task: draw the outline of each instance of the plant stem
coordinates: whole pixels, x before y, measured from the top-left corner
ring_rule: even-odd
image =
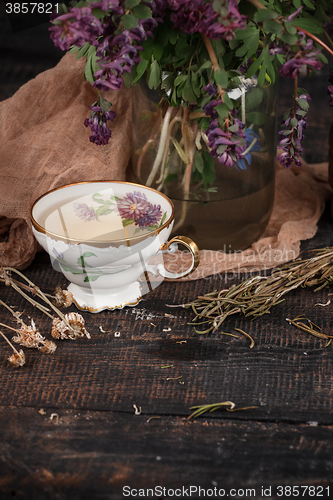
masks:
[[[18,322],[24,325],[24,323],[23,321],[19,316],[13,309],[0,299],[0,304],[4,306],[4,307],[8,309]]]
[[[324,33],[329,43],[332,47],[333,49],[333,42],[331,38],[328,34],[326,30],[325,29]]]
[[[300,28],[296,25],[294,23],[295,28],[296,28],[317,43],[323,48],[332,56],[333,56],[333,50],[328,47],[324,42],[317,37],[311,33],[302,28]]]
[[[19,355],[19,352],[17,350],[9,340],[4,333],[0,330],[0,333],[2,336],[10,346],[11,346],[15,353]]]
[[[165,115],[162,126],[160,140],[156,157],[151,171],[146,183],[147,186],[151,186],[159,167],[162,160],[166,143],[167,134],[173,107],[169,106]]]
[[[263,5],[260,1],[261,0],[249,0],[247,1],[251,3],[259,9],[267,9],[267,7]]]
[[[302,28],[298,27],[297,25],[293,23],[296,29],[302,32],[307,36],[317,43],[323,48],[331,55],[333,56],[333,50],[328,47],[324,42],[317,37],[311,33]],[[263,5],[260,1],[261,0],[246,0],[251,3],[259,9],[267,9],[267,7]],[[332,41],[328,35],[326,35],[329,40],[333,48],[333,44]]]

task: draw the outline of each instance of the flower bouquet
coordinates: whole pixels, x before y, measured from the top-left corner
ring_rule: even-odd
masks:
[[[291,110],[286,111],[280,143],[281,152],[278,157],[281,164],[288,167],[301,165],[300,156],[310,98],[308,92],[299,86],[299,79],[321,69],[328,61],[322,50],[333,55],[330,31],[333,27],[332,0],[105,0],[99,1],[86,0],[72,3],[70,9],[64,5],[52,20],[51,37],[56,45],[86,59],[84,77],[97,91],[97,99],[83,125],[91,129],[90,141],[98,145],[107,144],[111,136],[110,127],[116,116],[104,92],[125,87],[134,87],[143,81],[151,91],[158,91],[158,98],[153,111],[143,112],[149,132],[144,142],[136,151],[136,175],[140,179],[142,164],[146,164],[149,151],[154,147],[153,160],[144,182],[161,190],[174,179],[181,188],[183,201],[181,209],[180,224],[184,221],[188,207],[185,202],[192,199],[205,200],[214,195],[218,166],[223,166],[224,170],[247,171],[257,158],[271,157],[276,148],[275,135],[267,132],[269,123],[276,123],[276,87],[277,74],[295,79]],[[333,71],[328,77],[329,104],[333,106]],[[254,204],[262,203],[258,198]]]

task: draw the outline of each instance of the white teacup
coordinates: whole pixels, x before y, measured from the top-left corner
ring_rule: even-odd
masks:
[[[79,309],[93,312],[136,305],[149,290],[156,287],[164,278],[180,278],[192,272],[199,265],[199,250],[196,244],[187,237],[177,236],[168,241],[174,222],[174,210],[172,202],[164,195],[154,189],[131,183],[116,181],[91,181],[64,186],[47,192],[35,201],[31,209],[32,229],[37,240],[50,255],[53,266],[62,272],[71,283],[68,288],[73,294],[74,301]],[[192,255],[192,264],[187,271],[180,273],[170,273],[164,267],[162,253],[176,252],[179,243],[185,245]],[[147,272],[159,277],[153,284],[142,281],[142,276],[148,277]],[[154,263],[149,262],[153,257]]]

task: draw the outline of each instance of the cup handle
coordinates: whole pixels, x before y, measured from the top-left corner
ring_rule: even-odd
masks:
[[[174,253],[178,248],[178,244],[182,244],[191,252],[192,256],[192,263],[189,269],[181,273],[172,273],[168,271],[164,268],[163,264],[153,265],[148,265],[145,270],[152,273],[155,275],[160,275],[166,278],[176,279],[184,277],[188,275],[192,272],[198,267],[200,260],[200,254],[198,246],[189,238],[185,236],[176,236],[169,241],[161,245],[159,253]]]

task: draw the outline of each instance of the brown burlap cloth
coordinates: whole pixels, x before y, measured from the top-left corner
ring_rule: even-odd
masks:
[[[73,182],[98,179],[125,180],[125,172],[131,153],[131,90],[111,91],[107,97],[113,104],[113,110],[118,113],[113,125],[112,139],[107,146],[97,146],[89,141],[90,129],[84,128],[83,121],[89,114],[88,106],[96,100],[96,93],[88,82],[83,79],[83,60],[76,61],[75,55],[66,54],[56,67],[41,74],[21,87],[12,97],[0,103],[0,266],[12,266],[22,270],[32,262],[38,249],[30,225],[30,207],[35,199],[50,189]],[[332,197],[332,192],[328,184],[328,164],[308,165],[304,162],[302,167],[294,170],[287,170],[277,165],[275,202],[271,220],[262,238],[245,251],[229,254],[202,249],[199,268],[186,279],[196,279],[227,271],[238,272],[275,267],[298,256],[301,241],[311,238],[316,233],[318,220],[324,209],[324,202]],[[177,257],[170,255],[166,257],[173,270],[189,267],[191,256],[184,252],[178,252]]]

